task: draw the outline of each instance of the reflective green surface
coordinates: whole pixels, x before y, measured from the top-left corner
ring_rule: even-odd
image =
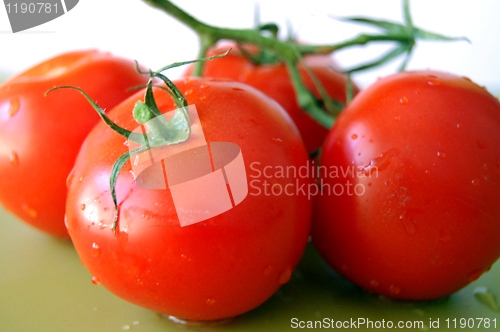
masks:
[[[497,261],[489,273],[456,294],[437,301],[415,303],[389,300],[363,291],[336,275],[322,260],[312,246],[308,247],[303,259],[288,284],[284,285],[273,297],[260,307],[236,319],[213,326],[194,325],[188,326],[173,322],[166,317],[126,302],[116,297],[103,288],[92,284],[91,276],[81,264],[71,243],[54,239],[31,228],[0,208],[0,331],[95,331],[173,331],[177,330],[272,331],[291,330],[292,317],[304,321],[328,318],[341,321],[362,318],[377,321],[424,321],[424,328],[414,328],[406,330],[429,330],[429,319],[435,320],[440,319],[440,330],[449,330],[446,325],[446,318],[488,318],[497,320],[497,330],[500,330],[500,313],[494,311],[475,297],[474,290],[479,287],[486,287],[494,294],[500,295],[500,265]],[[483,327],[464,330],[496,331],[493,326],[488,329]],[[365,326],[357,326],[359,331],[367,330]]]

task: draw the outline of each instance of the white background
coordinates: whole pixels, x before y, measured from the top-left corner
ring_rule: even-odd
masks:
[[[196,58],[198,48],[197,37],[189,29],[165,14],[148,6],[140,0],[81,0],[75,8],[60,18],[23,32],[12,34],[4,5],[0,7],[0,72],[14,73],[27,68],[36,63],[66,50],[96,48],[134,59],[151,68],[156,69],[172,62]],[[408,69],[437,69],[467,76],[479,84],[500,92],[500,0],[413,0],[411,7],[415,25],[431,31],[453,36],[467,36],[473,43],[459,42],[419,42]],[[397,0],[311,0],[301,1],[265,0],[260,3],[261,20],[265,22],[272,21],[279,23],[282,28],[282,34],[286,35],[286,20],[290,21],[297,37],[304,41],[316,43],[332,43],[345,40],[361,32],[377,32],[367,27],[358,27],[352,24],[339,22],[328,16],[367,16],[389,20],[401,21],[401,2]],[[213,25],[243,28],[253,26],[254,0],[231,1],[227,0],[174,0],[176,4],[201,20]],[[375,57],[387,49],[388,45],[377,45],[341,51],[335,54],[341,65],[350,66]],[[357,81],[365,86],[377,78],[395,72],[399,62],[356,76]],[[174,78],[180,75],[182,69],[171,71],[170,76]]]

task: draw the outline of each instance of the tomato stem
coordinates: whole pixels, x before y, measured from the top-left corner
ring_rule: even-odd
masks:
[[[409,60],[417,39],[426,40],[438,40],[442,41],[467,40],[463,38],[449,37],[430,32],[414,27],[410,13],[409,0],[403,0],[403,16],[404,24],[363,18],[345,18],[340,20],[368,25],[382,30],[384,34],[361,34],[347,41],[325,45],[312,45],[298,44],[289,40],[281,41],[277,38],[278,26],[273,23],[263,24],[251,29],[235,29],[216,27],[200,21],[178,7],[168,0],[143,0],[144,2],[169,14],[196,32],[200,40],[199,57],[204,56],[209,48],[213,46],[221,39],[233,40],[238,44],[248,44],[258,46],[260,50],[271,53],[280,61],[286,64],[294,86],[298,103],[311,117],[324,126],[328,128],[333,124],[335,116],[331,111],[324,110],[322,106],[328,106],[332,109],[332,103],[327,100],[317,101],[313,94],[305,88],[298,73],[297,62],[301,56],[309,54],[329,54],[342,49],[354,46],[363,45],[374,42],[384,42],[391,41],[397,44],[395,48],[380,59],[369,62],[350,69],[344,72],[351,73],[369,69],[382,65],[404,54],[407,54],[400,68],[403,71]],[[197,63],[193,71],[193,76],[201,76],[203,72],[203,62]],[[265,36],[262,32],[267,32],[272,36]],[[325,90],[321,87],[317,87],[320,91]]]

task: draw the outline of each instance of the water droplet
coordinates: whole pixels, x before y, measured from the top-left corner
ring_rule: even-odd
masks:
[[[206,98],[205,94],[204,96],[202,96],[201,95],[200,100],[205,100]]]
[[[467,279],[471,282],[477,280],[481,276],[484,271],[483,269],[477,269],[475,270],[474,270],[467,275]]]
[[[8,111],[8,115],[11,116],[15,115],[18,111],[19,109],[20,103],[18,98],[12,98],[10,101],[10,103]]]
[[[400,103],[403,104],[403,105],[408,103],[409,101],[407,97],[403,97],[400,99]]]
[[[134,325],[138,325],[141,323],[139,321],[135,321],[131,324]]]
[[[401,119],[401,117],[399,115],[395,117],[396,122],[397,121],[400,121]]]
[[[400,288],[394,285],[392,285],[389,287],[389,291],[392,295],[396,295],[400,293]]]
[[[100,247],[95,243],[93,243],[92,246],[92,255],[97,258],[100,255],[101,251]]]
[[[477,287],[473,292],[477,300],[489,307],[492,311],[496,312],[500,312],[500,307],[497,301],[497,299],[495,295],[488,288],[484,287]]]
[[[240,88],[234,87],[233,86],[232,90],[237,91],[245,91],[245,90]]]
[[[445,159],[446,157],[445,153],[443,152],[438,151],[437,154],[438,157],[442,159]]]
[[[32,218],[36,218],[37,216],[37,211],[32,208],[31,208],[26,204],[22,204],[22,209]]]
[[[283,272],[281,274],[278,280],[278,281],[280,284],[284,284],[288,282],[290,280],[292,272],[292,270],[288,265]]]
[[[75,169],[74,167],[68,176],[66,180],[66,185],[68,189],[71,184],[75,176]]]
[[[67,216],[65,213],[64,218],[64,224],[66,229],[70,229],[69,228],[67,221]]]
[[[462,129],[463,128],[461,124],[457,124],[457,129]]]
[[[208,83],[204,83],[202,84],[201,84],[200,88],[206,88],[210,87],[210,84]]]
[[[465,76],[462,76],[462,78],[468,81],[472,82],[473,81],[469,78]]]
[[[271,138],[272,142],[277,144],[281,146],[282,144],[283,146],[283,140],[279,138],[272,138],[272,140]]]
[[[9,156],[9,160],[12,166],[18,166],[19,164],[19,158],[17,153],[13,151],[12,151]]]
[[[100,283],[96,277],[94,275],[91,279],[91,282],[95,285],[99,285]]]
[[[438,86],[442,84],[442,82],[436,78],[437,79],[432,79],[427,82],[429,85],[434,86]]]
[[[472,185],[477,186],[479,186],[480,181],[478,180],[480,179],[474,179],[471,181]]]
[[[354,140],[356,140],[358,137],[358,135],[356,134],[354,134],[350,137]]]
[[[128,325],[123,325],[122,328],[122,330],[130,330],[131,327]]]
[[[123,142],[123,146],[124,145],[128,147],[129,146],[129,142],[130,141],[126,140]]]
[[[184,83],[188,84],[189,83],[193,80],[190,78],[185,78]]]
[[[217,300],[211,299],[207,299],[207,304],[209,305],[213,305],[216,301]]]
[[[79,181],[82,182],[84,178],[84,176],[83,176],[79,178]]]
[[[86,209],[86,205],[85,204],[81,204],[80,209],[81,207],[82,212],[83,211]]]
[[[186,91],[185,92],[184,94],[186,95],[186,96],[192,93],[194,91],[190,89]]]
[[[406,233],[411,236],[415,234],[417,230],[414,222],[405,218],[403,221],[402,221],[405,228]],[[400,218],[401,220],[403,216],[400,216]]]
[[[371,176],[372,173],[384,170],[388,167],[391,161],[391,158],[397,155],[398,153],[394,150],[392,149],[387,152],[371,160],[370,164],[366,166],[362,167],[359,168],[359,170],[364,172],[365,176]]]
[[[265,267],[264,271],[264,275],[267,276],[268,276],[273,272],[274,268],[272,264],[269,264]]]

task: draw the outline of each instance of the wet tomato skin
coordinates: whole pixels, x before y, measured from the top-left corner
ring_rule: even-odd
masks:
[[[318,123],[298,106],[294,89],[286,65],[282,63],[256,64],[243,55],[237,46],[222,45],[209,51],[208,56],[222,54],[232,47],[230,53],[223,57],[204,62],[203,77],[211,77],[228,78],[251,86],[261,91],[278,102],[287,112],[297,126],[305,143],[306,149],[310,152],[321,147],[329,130]],[[346,76],[341,74],[335,61],[329,55],[315,55],[313,56],[306,56],[304,60],[306,64],[321,84],[329,96],[338,102],[345,103],[346,99]],[[313,81],[303,66],[299,64],[299,72],[305,86],[320,99],[320,95]],[[189,77],[194,67],[190,67],[186,73]],[[358,88],[354,86],[354,92],[358,93]]]
[[[0,173],[2,177],[0,184],[0,201],[3,206],[24,221],[40,230],[59,237],[69,237],[64,224],[64,215],[66,196],[66,179],[72,168],[76,156],[85,137],[93,126],[99,121],[99,117],[86,100],[77,94],[59,90],[44,96],[47,91],[55,86],[70,85],[82,88],[105,108],[111,108],[135,92],[127,91],[128,88],[147,82],[147,76],[136,73],[133,61],[95,50],[84,50],[65,53],[47,60],[9,79],[0,86]]]
[[[100,284],[123,299],[158,312],[190,320],[213,320],[236,316],[254,308],[269,298],[283,283],[287,282],[305,247],[309,234],[312,203],[306,196],[274,196],[258,195],[251,187],[246,198],[234,208],[220,215],[189,226],[180,227],[169,190],[142,189],[135,184],[130,163],[126,164],[118,179],[117,194],[120,210],[117,236],[112,233],[113,204],[109,191],[109,176],[111,168],[117,158],[128,151],[126,140],[101,123],[94,128],[86,139],[78,156],[69,186],[67,205],[67,220],[71,237],[82,262]],[[259,162],[252,168],[281,165],[299,166],[307,165],[308,158],[299,134],[290,119],[277,103],[250,86],[225,80],[187,79],[174,82],[185,95],[189,104],[196,106],[207,142],[234,142],[241,148],[249,183],[256,178],[249,164]],[[143,98],[144,92],[140,92],[109,112],[109,116],[121,126],[132,130],[138,126],[132,117],[132,110],[136,101]],[[155,99],[161,111],[166,112],[175,109],[172,99],[162,90],[155,90]],[[294,180],[274,178],[266,180],[283,185]],[[299,179],[300,184],[308,184],[311,179]]]
[[[346,188],[351,182],[351,192],[357,184],[358,194],[320,195],[315,203],[312,232],[314,243],[327,262],[342,275],[365,289],[393,298],[419,300],[438,298],[448,295],[460,289],[487,271],[500,255],[500,140],[500,102],[484,89],[463,77],[436,71],[416,71],[396,74],[379,80],[358,95],[339,118],[326,139],[321,158],[322,167],[349,170],[345,176],[323,176],[322,184]]]

